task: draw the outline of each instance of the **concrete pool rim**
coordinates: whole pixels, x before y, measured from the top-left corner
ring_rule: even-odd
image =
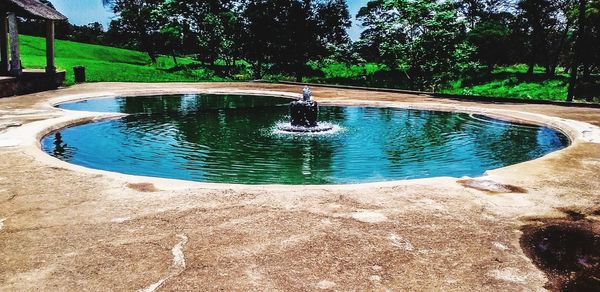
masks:
[[[144,96],[153,96],[175,94],[257,95],[264,96],[282,97],[292,99],[299,98],[299,94],[266,90],[245,90],[224,88],[220,89],[171,88],[166,91],[141,90],[113,92],[103,92],[68,95],[61,95],[39,102],[34,106],[53,110],[61,114],[56,117],[26,124],[20,127],[10,129],[4,133],[0,134],[0,141],[14,141],[5,147],[24,147],[27,153],[44,164],[79,172],[102,175],[131,183],[152,183],[162,190],[174,190],[204,188],[226,189],[230,188],[261,189],[267,188],[272,189],[291,188],[306,189],[349,188],[354,189],[366,187],[380,187],[407,184],[426,181],[457,181],[457,177],[441,177],[407,180],[396,180],[356,184],[301,185],[288,185],[270,184],[254,185],[223,183],[213,183],[132,175],[90,168],[69,163],[53,157],[44,152],[41,148],[40,140],[45,136],[57,130],[91,122],[122,117],[127,114],[72,111],[56,108],[57,104],[87,100],[105,98]],[[564,148],[533,160],[488,171],[480,178],[490,178],[496,171],[507,168],[514,168],[518,169],[524,165],[565,153],[575,146],[582,143],[593,143],[600,144],[600,128],[587,123],[540,114],[514,110],[486,108],[481,104],[474,106],[466,106],[431,102],[425,103],[350,99],[339,101],[321,100],[318,95],[314,97],[319,101],[321,105],[332,106],[357,106],[465,113],[470,114],[478,114],[501,120],[547,127],[565,134],[570,139],[570,144]]]

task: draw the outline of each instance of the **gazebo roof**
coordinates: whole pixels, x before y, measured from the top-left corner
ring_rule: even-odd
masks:
[[[0,10],[6,10],[10,12],[14,12],[21,16],[29,17],[40,18],[48,20],[66,20],[67,18],[59,12],[50,6],[41,2],[38,0],[0,0]],[[3,6],[7,8],[1,7]]]

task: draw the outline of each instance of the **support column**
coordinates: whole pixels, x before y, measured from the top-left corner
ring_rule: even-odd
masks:
[[[6,12],[0,11],[0,75],[7,75],[9,72],[9,64],[8,43],[8,30],[7,17]]]
[[[20,58],[19,45],[18,33],[16,13],[10,12],[8,14],[8,24],[10,36],[11,57],[10,64],[10,71],[11,75],[18,76],[22,74],[21,62]]]
[[[47,61],[46,70],[47,73],[56,73],[55,60],[55,50],[54,43],[55,35],[54,20],[46,20],[46,57]]]

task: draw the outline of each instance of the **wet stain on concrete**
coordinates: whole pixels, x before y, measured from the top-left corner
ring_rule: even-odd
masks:
[[[521,187],[507,184],[503,184],[493,181],[489,180],[467,179],[462,179],[457,181],[457,182],[465,187],[487,192],[492,193],[527,193],[526,189]]]
[[[568,215],[567,219],[540,219],[522,228],[523,234],[520,243],[526,255],[532,259],[533,263],[546,273],[549,279],[546,288],[553,291],[600,291],[600,223],[587,219],[585,215],[577,212],[567,212],[563,210]]]
[[[127,184],[128,189],[129,188],[140,192],[158,192],[159,190],[151,183],[131,183]]]

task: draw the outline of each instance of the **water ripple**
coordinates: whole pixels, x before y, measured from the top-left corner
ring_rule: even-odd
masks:
[[[306,134],[291,134],[277,130],[277,126],[289,120],[285,99],[268,97],[198,95],[174,96],[113,98],[61,105],[60,107],[77,110],[108,110],[132,114],[121,119],[99,122],[67,128],[46,136],[42,141],[43,149],[51,155],[69,162],[89,167],[131,174],[214,182],[261,184],[267,183],[306,184],[356,183],[441,176],[477,176],[488,170],[533,159],[565,147],[569,140],[562,134],[549,128],[511,123],[480,115],[383,108],[347,107],[321,107],[319,118],[322,124],[334,127],[331,131]]]

